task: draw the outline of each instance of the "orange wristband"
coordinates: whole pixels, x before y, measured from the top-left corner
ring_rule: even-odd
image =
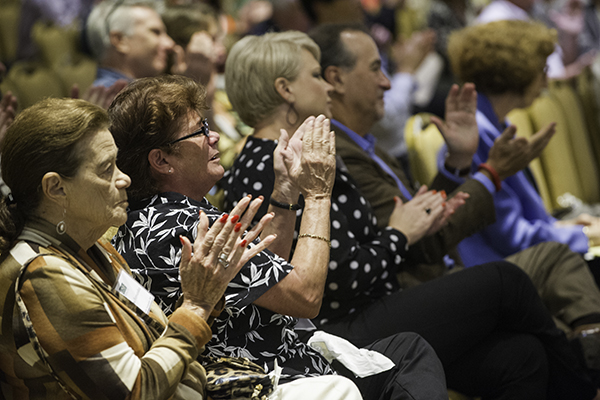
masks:
[[[482,163],[478,165],[478,171],[483,169],[490,173],[492,177],[492,181],[494,184],[497,192],[501,190],[501,182],[498,174],[495,169],[488,164],[486,163]]]

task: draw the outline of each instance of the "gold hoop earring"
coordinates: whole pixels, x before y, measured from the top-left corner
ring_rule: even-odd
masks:
[[[293,102],[289,104],[289,106],[288,110],[286,114],[286,121],[289,125],[293,126],[296,125],[300,117],[299,113],[297,111],[294,106]],[[293,113],[295,120],[292,122],[290,119],[290,115],[292,115]]]

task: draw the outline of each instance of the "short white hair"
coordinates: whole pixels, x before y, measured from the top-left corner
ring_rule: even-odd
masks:
[[[135,26],[132,22],[133,17],[132,13],[133,7],[143,7],[150,8],[160,13],[164,10],[164,4],[162,0],[105,0],[95,5],[88,18],[86,29],[87,39],[90,49],[94,57],[98,61],[102,61],[106,55],[107,50],[111,47],[110,38],[110,32],[117,31],[122,33],[126,36],[132,36]]]

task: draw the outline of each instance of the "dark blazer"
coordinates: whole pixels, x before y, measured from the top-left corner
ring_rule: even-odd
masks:
[[[428,236],[410,247],[408,264],[416,266],[413,274],[420,275],[419,280],[427,280],[444,273],[443,256],[449,253],[460,265],[460,259],[455,250],[456,245],[463,239],[495,221],[495,212],[493,198],[485,186],[476,180],[471,179],[460,185],[438,173],[429,189],[445,190],[450,198],[455,191],[462,191],[471,195],[464,206],[463,204],[449,220],[447,225],[434,235]],[[380,227],[386,227],[395,204],[393,197],[398,196],[407,201],[398,188],[393,178],[388,174],[344,132],[334,126],[337,155],[341,157],[349,172],[358,184],[363,195],[371,202]],[[411,193],[415,193],[398,161],[376,146],[375,152],[395,173]],[[430,266],[423,269],[422,264]]]

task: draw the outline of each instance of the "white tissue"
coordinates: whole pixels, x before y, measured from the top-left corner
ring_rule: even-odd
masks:
[[[321,331],[316,331],[307,344],[317,351],[331,363],[335,358],[358,377],[362,378],[380,373],[389,370],[395,366],[394,362],[382,354],[375,351],[364,349],[359,349],[348,341],[340,337]]]

